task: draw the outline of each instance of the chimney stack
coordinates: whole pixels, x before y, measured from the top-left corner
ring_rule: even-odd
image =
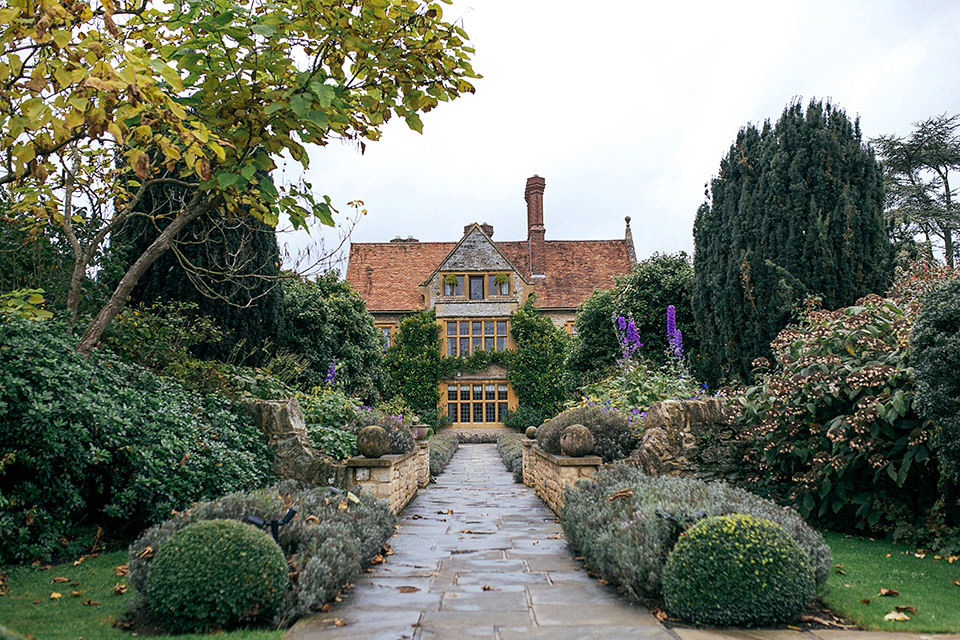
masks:
[[[527,180],[525,192],[525,198],[527,205],[528,233],[528,240],[530,260],[530,270],[531,276],[545,276],[545,228],[543,222],[543,195],[545,188],[545,179],[536,175]]]

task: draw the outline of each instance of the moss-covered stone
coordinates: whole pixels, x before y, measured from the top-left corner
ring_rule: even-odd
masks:
[[[376,425],[370,425],[360,430],[357,437],[357,447],[359,452],[366,457],[371,458],[378,458],[384,455],[389,451],[391,443],[389,433],[383,428]]]
[[[595,444],[595,440],[591,431],[585,426],[581,424],[575,424],[566,427],[562,433],[560,440],[560,445],[561,451],[564,455],[572,457],[580,457],[588,455],[593,452]]]

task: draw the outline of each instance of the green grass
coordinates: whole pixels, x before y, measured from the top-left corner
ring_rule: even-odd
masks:
[[[86,560],[76,566],[68,562],[43,571],[32,567],[14,567],[6,569],[9,578],[6,582],[9,591],[0,596],[0,620],[5,627],[24,635],[32,635],[38,640],[74,640],[78,638],[117,639],[130,640],[130,634],[113,626],[114,621],[124,613],[132,597],[132,588],[122,595],[114,595],[114,584],[127,585],[125,578],[115,576],[115,568],[127,562],[127,551],[116,551]],[[240,630],[216,636],[233,640],[280,640],[286,631],[256,631]],[[154,637],[181,640],[210,639],[210,635],[186,635]],[[54,583],[56,577],[69,578],[67,583]],[[54,591],[62,594],[58,600],[49,598]],[[98,602],[98,606],[82,604],[90,600]],[[80,596],[72,596],[73,592],[80,592]],[[71,582],[80,583],[71,587]]]
[[[823,599],[832,610],[851,619],[865,629],[884,631],[898,631],[924,633],[960,633],[960,586],[953,583],[960,580],[960,559],[951,563],[945,558],[938,559],[932,554],[917,554],[917,550],[892,544],[886,541],[857,538],[834,533],[825,533],[824,537],[833,551],[834,563],[842,566],[832,573],[827,583],[828,590]],[[906,612],[909,621],[885,621],[884,616],[894,611],[896,606],[914,606],[918,614]],[[879,596],[881,589],[890,589],[899,592],[897,597]]]

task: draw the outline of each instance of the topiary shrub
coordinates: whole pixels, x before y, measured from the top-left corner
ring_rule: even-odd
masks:
[[[433,436],[429,441],[430,463],[430,470],[431,476],[436,476],[440,475],[451,458],[459,447],[459,439],[456,433],[447,431]]]
[[[288,581],[286,558],[278,545],[266,533],[234,520],[211,520],[192,524],[179,531],[156,553],[146,587],[147,601],[154,614],[161,618],[165,627],[174,632],[202,632],[271,616],[284,595]]]
[[[600,456],[606,464],[626,458],[636,445],[636,438],[630,427],[628,418],[620,412],[612,408],[596,406],[586,406],[567,410],[545,423],[537,430],[536,437],[539,446],[547,452],[557,455],[561,455],[560,439],[565,428],[577,423],[587,427],[594,436],[594,454]]]
[[[942,283],[924,297],[910,336],[910,345],[913,350],[912,362],[916,373],[916,404],[922,415],[936,425],[933,442],[940,460],[944,478],[950,483],[960,484],[960,279],[954,278]]]
[[[148,529],[130,547],[128,581],[140,595],[144,595],[156,553],[165,546],[178,531],[193,523],[216,519],[246,520],[252,515],[268,520],[280,520],[292,504],[300,509],[294,519],[280,529],[278,542],[293,569],[292,580],[274,616],[273,624],[284,627],[334,597],[342,586],[359,574],[363,563],[377,554],[393,534],[396,518],[384,501],[365,495],[351,497],[347,492],[330,487],[299,488],[293,481],[286,481],[273,487],[249,493],[229,494],[217,500],[200,503],[164,522]]]
[[[725,483],[707,483],[696,479],[645,475],[634,467],[618,464],[601,469],[591,482],[582,482],[565,493],[565,505],[561,512],[561,522],[570,545],[584,557],[587,564],[598,576],[621,587],[624,594],[634,602],[660,596],[663,568],[675,539],[675,531],[672,524],[656,513],[658,509],[680,520],[694,520],[701,511],[707,516],[738,514],[749,515],[774,522],[783,527],[804,551],[813,570],[817,585],[823,585],[829,575],[832,560],[830,550],[819,533],[806,524],[794,509],[783,507]]]
[[[803,611],[814,595],[814,579],[806,555],[782,527],[770,521],[746,515],[733,515],[708,518],[698,523],[682,536],[669,556],[663,573],[663,597],[668,611],[692,623],[726,626],[758,626],[790,621]]]

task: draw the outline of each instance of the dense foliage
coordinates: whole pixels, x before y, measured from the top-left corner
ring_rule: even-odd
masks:
[[[539,412],[544,416],[554,416],[560,409],[565,396],[563,385],[563,367],[566,345],[566,334],[549,319],[533,307],[531,298],[527,303],[511,315],[510,331],[516,345],[516,352],[510,357],[507,378],[518,397],[519,403],[525,407]]]
[[[505,427],[516,429],[523,431],[530,426],[538,426],[542,424],[545,416],[540,410],[527,406],[523,404],[519,404],[515,410],[509,410],[503,418],[503,423]]]
[[[283,298],[279,285],[280,257],[274,228],[246,215],[230,217],[219,214],[205,214],[183,230],[174,243],[173,249],[160,256],[140,278],[130,297],[130,303],[146,305],[175,302],[192,304],[185,308],[189,317],[213,322],[222,332],[220,339],[201,341],[191,347],[192,352],[202,359],[242,359],[246,364],[260,365],[265,363],[273,349],[271,342],[280,328]],[[144,197],[144,207],[157,213],[157,221],[139,217],[128,220],[112,237],[111,246],[116,247],[126,271],[156,238],[169,221],[161,212],[171,210],[171,203],[185,196],[177,187],[165,186],[149,190]]]
[[[668,305],[674,305],[676,309],[676,324],[685,335],[686,351],[691,352],[696,350],[692,304],[693,267],[688,256],[683,251],[675,254],[655,253],[635,266],[628,274],[616,277],[614,289],[598,289],[580,306],[575,324],[576,336],[573,340],[565,363],[568,389],[572,391],[607,374],[622,354],[611,318],[633,316],[643,344],[639,354],[655,368],[668,364],[671,359],[668,350],[665,322]]]
[[[930,424],[916,413],[913,373],[908,360],[908,338],[913,320],[909,308],[902,308],[892,300],[868,295],[855,307],[823,312],[813,301],[799,324],[783,330],[772,345],[776,363],[762,362],[757,385],[746,390],[741,420],[748,428],[743,435],[755,443],[751,459],[759,469],[752,485],[781,502],[793,505],[809,519],[844,530],[859,529],[901,535],[922,527],[937,499],[938,465],[932,453]]]
[[[78,527],[138,527],[165,519],[171,510],[229,491],[256,488],[271,479],[269,450],[245,412],[220,399],[192,394],[170,379],[159,377],[140,367],[121,362],[106,350],[98,350],[87,362],[75,351],[75,337],[65,325],[55,320],[40,323],[10,317],[0,324],[0,503],[0,563],[46,558],[55,553],[75,553],[83,543]]]
[[[436,408],[440,399],[439,385],[443,357],[439,334],[440,330],[433,311],[422,311],[411,315],[401,321],[393,345],[386,351],[385,364],[389,377],[389,395],[399,397],[422,416],[436,415]]]
[[[593,405],[568,409],[545,423],[537,429],[536,436],[538,444],[543,450],[556,455],[561,454],[560,439],[563,432],[570,425],[581,424],[588,428],[594,437],[594,454],[599,456],[607,463],[627,458],[636,445],[637,440],[627,416],[611,407]]]
[[[430,464],[430,473],[432,477],[440,475],[459,447],[459,439],[456,433],[450,431],[446,431],[437,434],[430,438],[429,442]]]
[[[295,277],[285,278],[282,285],[283,291],[284,320],[277,341],[278,346],[307,359],[310,364],[297,381],[307,388],[326,384],[333,385],[351,395],[371,404],[378,398],[383,385],[382,374],[383,347],[382,338],[358,293],[347,282],[339,280],[337,271],[330,271],[311,281]]]
[[[794,309],[806,294],[822,296],[826,308],[845,307],[864,295],[884,291],[890,279],[892,252],[883,217],[883,189],[881,171],[872,150],[862,143],[858,119],[851,122],[844,110],[813,100],[805,110],[798,101],[788,105],[774,126],[768,120],[759,131],[753,124],[743,128],[721,163],[719,174],[711,183],[708,200],[698,209],[694,227],[695,242],[693,304],[700,344],[698,367],[713,385],[718,379],[749,379],[753,359],[770,355],[769,344],[791,318]]]
[[[520,441],[526,437],[520,434],[510,433],[498,437],[496,442],[499,453],[508,471],[512,473],[515,482],[523,482],[523,450]]]
[[[273,487],[249,493],[233,493],[213,501],[200,503],[166,521],[147,530],[130,547],[129,582],[142,595],[146,593],[154,559],[177,532],[193,523],[221,519],[244,521],[252,515],[268,521],[282,519],[292,505],[299,510],[290,522],[280,528],[278,541],[291,571],[290,587],[285,593],[273,620],[276,626],[289,626],[297,619],[334,598],[344,584],[351,581],[360,573],[363,563],[374,557],[393,534],[396,518],[383,501],[364,495],[356,496],[330,487],[298,488],[293,482],[285,482]]]
[[[571,546],[584,556],[587,566],[600,577],[618,586],[627,597],[635,601],[658,597],[661,592],[663,570],[678,533],[701,517],[735,514],[749,515],[774,522],[784,528],[805,552],[817,585],[823,585],[832,569],[830,552],[821,535],[814,530],[792,509],[785,509],[745,491],[722,483],[709,483],[687,478],[658,476],[648,477],[635,468],[624,465],[613,465],[599,471],[592,482],[582,482],[566,493],[561,523]]]
[[[288,569],[283,552],[267,533],[235,520],[220,519],[193,523],[175,533],[166,544],[156,552],[147,582],[146,597],[154,614],[163,621],[164,627],[173,632],[206,632],[271,617],[288,587]]]
[[[813,598],[815,588],[813,574],[804,552],[782,527],[770,521],[746,515],[715,516],[700,521],[680,538],[668,558],[663,575],[663,596],[667,610],[683,619],[699,625],[744,626],[748,627],[769,625],[791,621],[804,611]]]
[[[945,484],[960,489],[960,279],[954,278],[944,282],[924,297],[910,336],[910,345],[913,351],[912,361],[916,372],[916,404],[921,414],[935,425],[933,441],[943,472]],[[951,507],[957,511],[957,520],[960,525],[960,507],[954,493]]]

